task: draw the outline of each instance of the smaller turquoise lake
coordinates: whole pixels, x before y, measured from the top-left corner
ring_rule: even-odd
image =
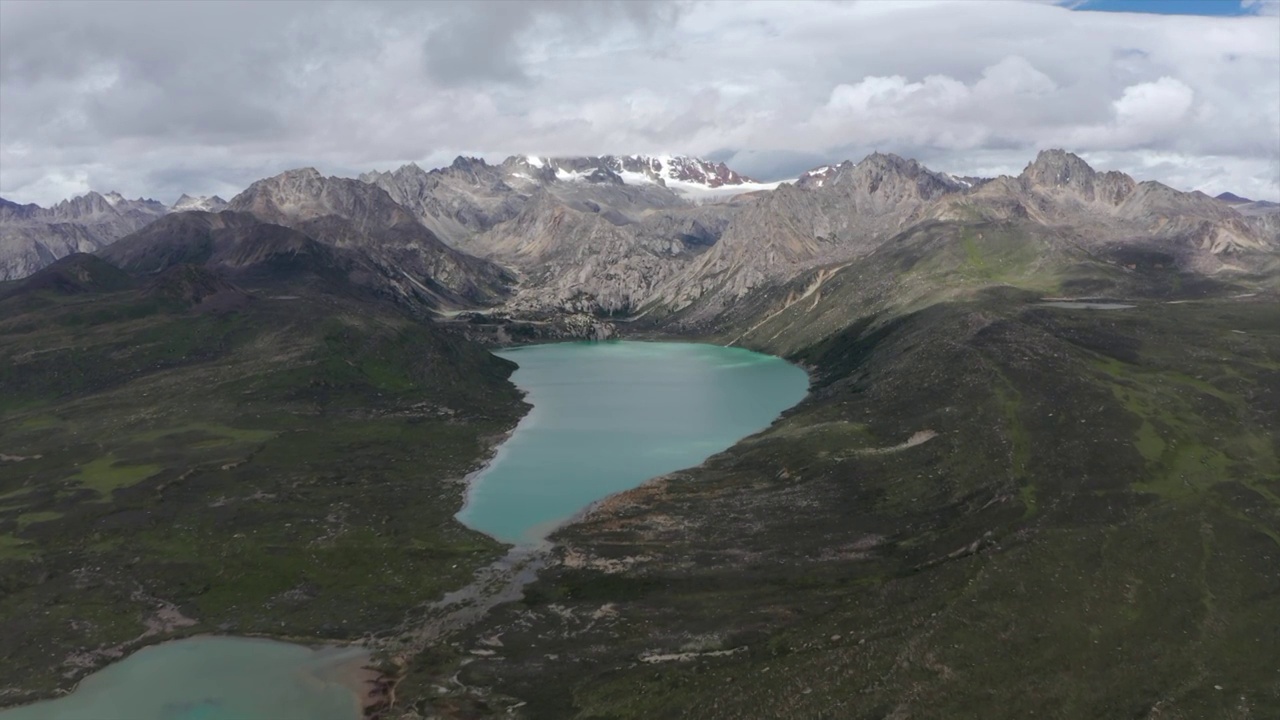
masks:
[[[316,650],[303,646],[260,639],[209,636],[184,639],[147,647],[84,678],[72,695],[0,712],[0,720],[358,720],[361,716],[355,671],[368,655],[360,648],[331,648]]]
[[[803,370],[779,358],[742,349],[701,344],[613,341],[565,343],[522,347],[496,353],[519,364],[512,379],[533,406],[489,464],[473,478],[466,505],[457,517],[462,523],[498,539],[517,544],[538,542],[551,530],[596,501],[660,475],[696,465],[744,437],[768,427],[780,413],[803,399],[810,381]]]

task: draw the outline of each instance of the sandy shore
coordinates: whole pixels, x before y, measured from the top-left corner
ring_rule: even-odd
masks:
[[[394,679],[387,676],[371,665],[372,656],[364,651],[361,655],[335,665],[326,672],[332,681],[345,687],[352,692],[359,702],[362,718],[380,718],[383,712],[390,707],[393,697]]]

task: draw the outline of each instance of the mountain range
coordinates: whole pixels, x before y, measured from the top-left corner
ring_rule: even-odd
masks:
[[[814,168],[788,183],[759,183],[721,164],[687,157],[610,156],[567,158],[513,156],[497,166],[463,156],[447,167],[426,171],[413,164],[352,179],[326,178],[311,168],[292,171],[257,182],[231,200],[183,196],[173,205],[93,193],[46,208],[0,201],[0,279],[22,278],[67,253],[99,250],[163,217],[194,211],[240,210],[268,222],[290,226],[333,246],[359,248],[381,271],[392,292],[449,309],[481,308],[501,303],[520,312],[581,312],[619,316],[677,313],[708,319],[753,288],[792,277],[810,268],[864,256],[895,235],[921,223],[1021,222],[1071,235],[1076,248],[1117,260],[1132,252],[1155,253],[1182,269],[1231,274],[1267,272],[1280,235],[1280,207],[1225,194],[1216,199],[1113,172],[1097,172],[1070,152],[1045,151],[1017,177],[960,178],[930,170],[917,162],[886,154]]]

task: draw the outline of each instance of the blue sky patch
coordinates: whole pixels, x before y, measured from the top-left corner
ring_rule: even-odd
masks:
[[[1062,3],[1076,10],[1089,11],[1122,12],[1213,16],[1237,16],[1258,14],[1263,3],[1250,3],[1239,0],[1084,0],[1083,2],[1068,0]]]

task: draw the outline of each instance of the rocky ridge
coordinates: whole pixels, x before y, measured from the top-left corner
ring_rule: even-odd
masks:
[[[720,187],[752,188],[754,181],[710,163],[635,156],[586,158],[513,157],[496,166],[461,157],[451,167],[426,173],[413,166],[367,178],[414,208],[428,225],[450,222],[454,246],[520,270],[523,280],[509,307],[524,312],[594,312],[606,315],[684,314],[703,323],[758,287],[781,283],[820,265],[845,262],[870,253],[896,235],[929,223],[969,224],[996,221],[1027,222],[1056,237],[1070,237],[1103,253],[1153,252],[1180,268],[1208,272],[1251,272],[1277,245],[1273,215],[1248,216],[1200,193],[1183,193],[1154,182],[1139,182],[1120,172],[1097,172],[1076,154],[1054,150],[1041,153],[1018,177],[956,177],[891,154],[876,153],[860,161],[824,165],[766,192],[746,192],[713,204],[701,204],[668,189],[690,178]]]
[[[28,276],[59,258],[78,252],[92,252],[148,224],[169,211],[161,202],[140,198],[131,201],[114,192],[106,193],[90,192],[82,196],[65,200],[47,208],[32,204],[21,205],[0,198],[0,280],[10,280]]]
[[[7,236],[59,234],[62,244],[27,242],[29,259],[5,264],[9,278],[73,250],[94,250],[168,212],[228,208],[252,214],[264,222],[292,227],[329,245],[365,251],[381,273],[436,297],[437,306],[463,308],[506,302],[510,311],[536,313],[596,313],[604,316],[683,313],[707,320],[756,288],[783,283],[813,268],[865,256],[898,234],[927,223],[1023,222],[1045,227],[1105,256],[1145,253],[1175,267],[1209,273],[1249,273],[1268,268],[1280,240],[1280,216],[1273,204],[1184,192],[1112,171],[1099,173],[1072,152],[1044,150],[1018,177],[970,178],[936,172],[915,161],[884,153],[814,168],[790,183],[761,184],[719,163],[677,156],[511,157],[494,166],[478,158],[459,157],[448,167],[427,171],[413,164],[352,179],[326,178],[313,169],[294,170],[257,182],[231,201],[183,196],[173,207],[93,193],[47,210],[34,206],[0,205],[0,225]],[[514,297],[507,291],[519,276]]]
[[[322,176],[314,167],[293,170],[256,182],[229,202],[228,209],[249,213],[260,220],[293,228],[326,244],[340,248],[361,250],[388,278],[403,279],[434,298],[439,308],[462,307],[495,302],[503,298],[513,277],[501,267],[449,247],[408,210],[395,202],[387,192],[372,184],[353,179]]]

